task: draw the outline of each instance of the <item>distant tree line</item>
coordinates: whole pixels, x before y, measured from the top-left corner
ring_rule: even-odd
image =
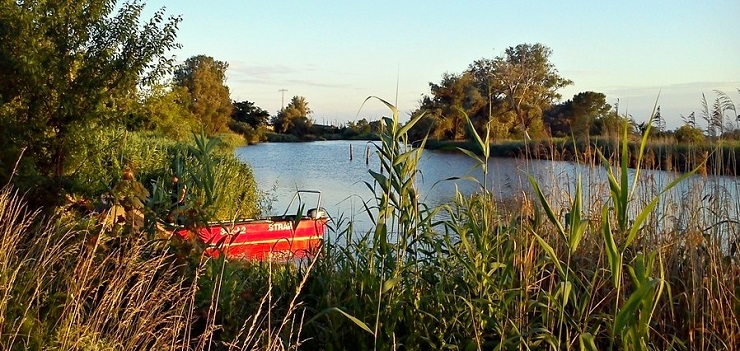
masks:
[[[618,106],[611,106],[603,93],[588,91],[579,93],[562,103],[557,90],[573,83],[561,76],[549,59],[553,51],[541,44],[521,44],[507,48],[503,54],[492,59],[484,58],[474,61],[461,73],[444,73],[440,81],[429,83],[431,94],[422,97],[417,108],[410,113],[412,117],[423,116],[409,132],[412,139],[417,140],[428,137],[432,139],[454,141],[469,140],[471,131],[466,126],[465,117],[469,118],[480,136],[489,127],[493,140],[557,137],[587,138],[591,136],[616,136],[624,125],[628,125],[630,133],[641,134],[647,129],[647,122],[636,122],[630,115],[619,115]],[[717,91],[717,98],[709,103],[703,98],[702,117],[706,123],[706,129],[699,128],[693,113],[684,119],[685,124],[675,131],[666,131],[666,123],[658,105],[652,120],[652,135],[656,137],[673,137],[679,142],[702,142],[705,135],[711,138],[738,139],[738,116],[733,102],[725,93]]]
[[[558,90],[571,84],[571,80],[561,77],[550,59],[551,49],[541,44],[521,44],[506,49],[503,54],[492,59],[484,58],[474,61],[461,73],[444,73],[440,82],[429,82],[430,94],[422,97],[417,108],[410,113],[410,117],[422,117],[409,132],[412,141],[427,137],[438,140],[457,141],[468,140],[471,131],[467,129],[466,117],[470,119],[480,136],[489,127],[492,139],[536,139],[550,137],[571,137],[583,139],[593,136],[617,136],[626,124],[631,134],[640,135],[647,129],[647,122],[636,122],[631,116],[619,114],[618,106],[609,105],[603,93],[590,91],[581,92],[562,102]],[[378,122],[369,122],[365,119],[349,122],[340,127],[317,125],[311,116],[312,112],[305,97],[295,95],[287,105],[273,116],[250,101],[234,102],[234,112],[228,125],[232,130],[241,134],[251,143],[268,140],[277,141],[292,141],[359,138],[376,139],[381,127]],[[659,106],[652,119],[652,137],[672,137],[679,142],[701,143],[708,137],[734,138],[737,133],[737,114],[726,116],[728,112],[735,111],[731,99],[722,92],[717,92],[718,96],[712,105],[704,102],[703,118],[707,124],[707,129],[701,129],[695,121],[694,113],[684,119],[686,123],[675,131],[668,131]]]

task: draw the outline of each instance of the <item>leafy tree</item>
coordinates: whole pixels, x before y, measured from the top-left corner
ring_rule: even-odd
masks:
[[[684,124],[684,125],[677,129],[674,134],[676,139],[680,143],[691,143],[695,144],[704,142],[705,138],[704,134],[702,130],[694,126],[688,124]]]
[[[475,84],[473,75],[468,71],[461,74],[444,73],[440,83],[429,83],[432,97],[424,96],[420,102],[420,106],[412,115],[416,116],[420,113],[424,112],[421,123],[416,124],[410,133],[419,139],[428,133],[433,138],[453,140],[461,140],[467,137],[466,123],[465,119],[466,115],[476,121],[488,103],[485,97]]]
[[[146,129],[151,130],[155,130],[168,137],[175,140],[184,140],[192,137],[192,132],[197,129],[198,122],[193,114],[187,108],[190,97],[187,88],[176,86],[168,90],[164,86],[158,85],[153,88],[146,96],[143,103],[143,113],[146,117]]]
[[[228,120],[232,113],[233,107],[230,97],[229,88],[225,85],[228,63],[215,60],[211,56],[200,55],[189,58],[174,71],[174,84],[186,88],[191,97],[187,105],[188,109],[199,119],[201,126],[208,135],[214,135],[226,130]]]
[[[630,116],[622,116],[613,111],[606,115],[595,120],[593,130],[594,134],[616,138],[620,138],[624,127],[628,128],[628,133],[633,134],[639,131],[638,126]]]
[[[411,114],[416,117],[420,112],[425,112],[424,121],[415,128],[427,128],[423,133],[412,130],[412,134],[423,134],[429,132],[430,137],[440,137],[448,139],[462,139],[467,137],[464,121],[465,115],[472,120],[474,126],[479,132],[489,127],[492,137],[543,135],[544,129],[542,119],[544,111],[550,109],[551,105],[561,97],[556,90],[573,83],[559,76],[549,58],[552,50],[540,44],[522,44],[507,49],[504,55],[491,59],[482,59],[474,61],[463,74],[444,74],[440,83],[430,83],[432,96],[423,97],[419,108]]]
[[[544,112],[543,117],[543,123],[549,130],[552,136],[559,137],[566,137],[572,134],[571,126],[574,118],[573,100],[568,100],[562,103],[556,104]]]
[[[269,112],[257,106],[252,102],[246,100],[238,102],[234,101],[231,118],[239,122],[246,123],[255,128],[262,126],[267,124],[270,116]]]
[[[466,138],[466,121],[465,116],[476,116],[486,105],[486,100],[478,88],[474,84],[472,73],[466,72],[460,75],[448,74],[443,75],[442,83],[438,84],[429,83],[432,93],[435,97],[435,103],[438,107],[440,112],[441,122],[440,127],[444,133],[445,138],[451,140],[460,140]]]
[[[560,98],[557,89],[570,85],[572,81],[560,77],[554,66],[549,60],[552,50],[541,44],[521,44],[505,50],[504,56],[496,57],[492,62],[492,90],[504,102],[507,110],[515,113],[515,123],[527,137],[530,132],[540,132],[532,128],[541,126],[542,114],[551,104]]]
[[[370,123],[367,119],[363,118],[355,122],[351,121],[346,124],[347,133],[353,136],[364,134],[369,134],[372,132]]]
[[[424,95],[419,102],[419,106],[411,115],[411,120],[416,119],[420,114],[424,115],[408,130],[410,140],[419,140],[427,136],[434,139],[439,139],[440,137],[436,132],[441,122],[441,110],[435,106],[434,102],[430,96]],[[438,129],[442,132],[442,127]]]
[[[280,111],[276,116],[272,118],[271,122],[276,132],[289,134],[300,135],[305,134],[309,131],[313,124],[313,121],[308,116],[312,113],[305,98],[301,96],[294,96],[286,107]]]
[[[579,136],[591,134],[590,133],[594,123],[597,119],[606,117],[611,110],[611,106],[606,101],[606,96],[602,93],[588,91],[579,93],[574,96],[572,101],[573,111],[573,115],[571,125],[571,131],[574,135]]]
[[[136,93],[138,88],[158,80],[171,69],[171,60],[164,55],[167,51],[176,48],[175,37],[179,16],[165,19],[163,10],[157,11],[149,21],[141,24],[139,18],[144,5],[137,1],[120,4],[113,0],[83,0],[79,1],[3,1],[0,7],[0,109],[0,182],[6,183],[15,162],[23,154],[18,170],[20,174],[15,180],[23,179],[27,188],[43,183],[39,193],[55,196],[62,185],[64,176],[73,171],[75,162],[83,162],[85,144],[79,141],[92,130],[116,124],[123,124],[130,115],[127,110],[137,99]]]

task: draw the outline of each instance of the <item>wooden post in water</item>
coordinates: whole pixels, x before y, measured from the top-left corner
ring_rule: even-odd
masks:
[[[349,158],[351,162],[353,159],[353,146],[352,144],[348,145],[350,146]]]
[[[369,145],[366,146],[365,155],[365,161],[366,165],[369,165],[369,158],[370,150]]]

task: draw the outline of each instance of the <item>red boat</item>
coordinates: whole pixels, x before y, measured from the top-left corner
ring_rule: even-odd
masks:
[[[328,218],[325,211],[320,207],[321,201],[321,193],[317,191],[305,190],[300,190],[294,196],[283,215],[274,216],[258,219],[247,219],[231,222],[212,223],[208,226],[198,229],[196,234],[187,228],[176,229],[175,234],[187,240],[194,234],[199,241],[206,245],[205,253],[213,257],[223,254],[230,258],[236,258],[258,260],[270,259],[281,260],[311,256],[319,249],[325,232]],[[304,205],[301,195],[307,193],[316,194],[318,199],[316,207],[307,211],[304,215],[287,215],[296,199],[298,205],[295,213],[302,213]]]

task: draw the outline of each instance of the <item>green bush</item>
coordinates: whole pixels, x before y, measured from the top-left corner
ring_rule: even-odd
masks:
[[[266,138],[268,142],[301,142],[302,140],[297,136],[291,134],[287,134],[275,133],[271,132],[266,134]]]
[[[211,208],[209,220],[229,220],[241,217],[253,217],[259,215],[257,186],[250,168],[236,159],[231,142],[215,139],[210,150],[200,150],[195,142],[183,143],[173,141],[150,132],[128,132],[124,130],[110,130],[99,133],[98,138],[101,147],[96,153],[90,152],[87,158],[76,167],[76,172],[70,175],[72,193],[96,201],[113,189],[115,185],[121,182],[125,170],[130,170],[138,181],[144,184],[152,195],[148,205],[161,218],[166,217],[169,210],[169,194],[172,176],[176,174],[188,188],[188,203],[190,208],[197,209],[207,202],[204,186],[209,184],[218,194],[209,205]]]
[[[256,129],[247,123],[235,121],[233,119],[228,122],[228,126],[230,130],[241,135],[243,137],[247,144],[252,145],[266,140],[266,129],[263,125]]]

